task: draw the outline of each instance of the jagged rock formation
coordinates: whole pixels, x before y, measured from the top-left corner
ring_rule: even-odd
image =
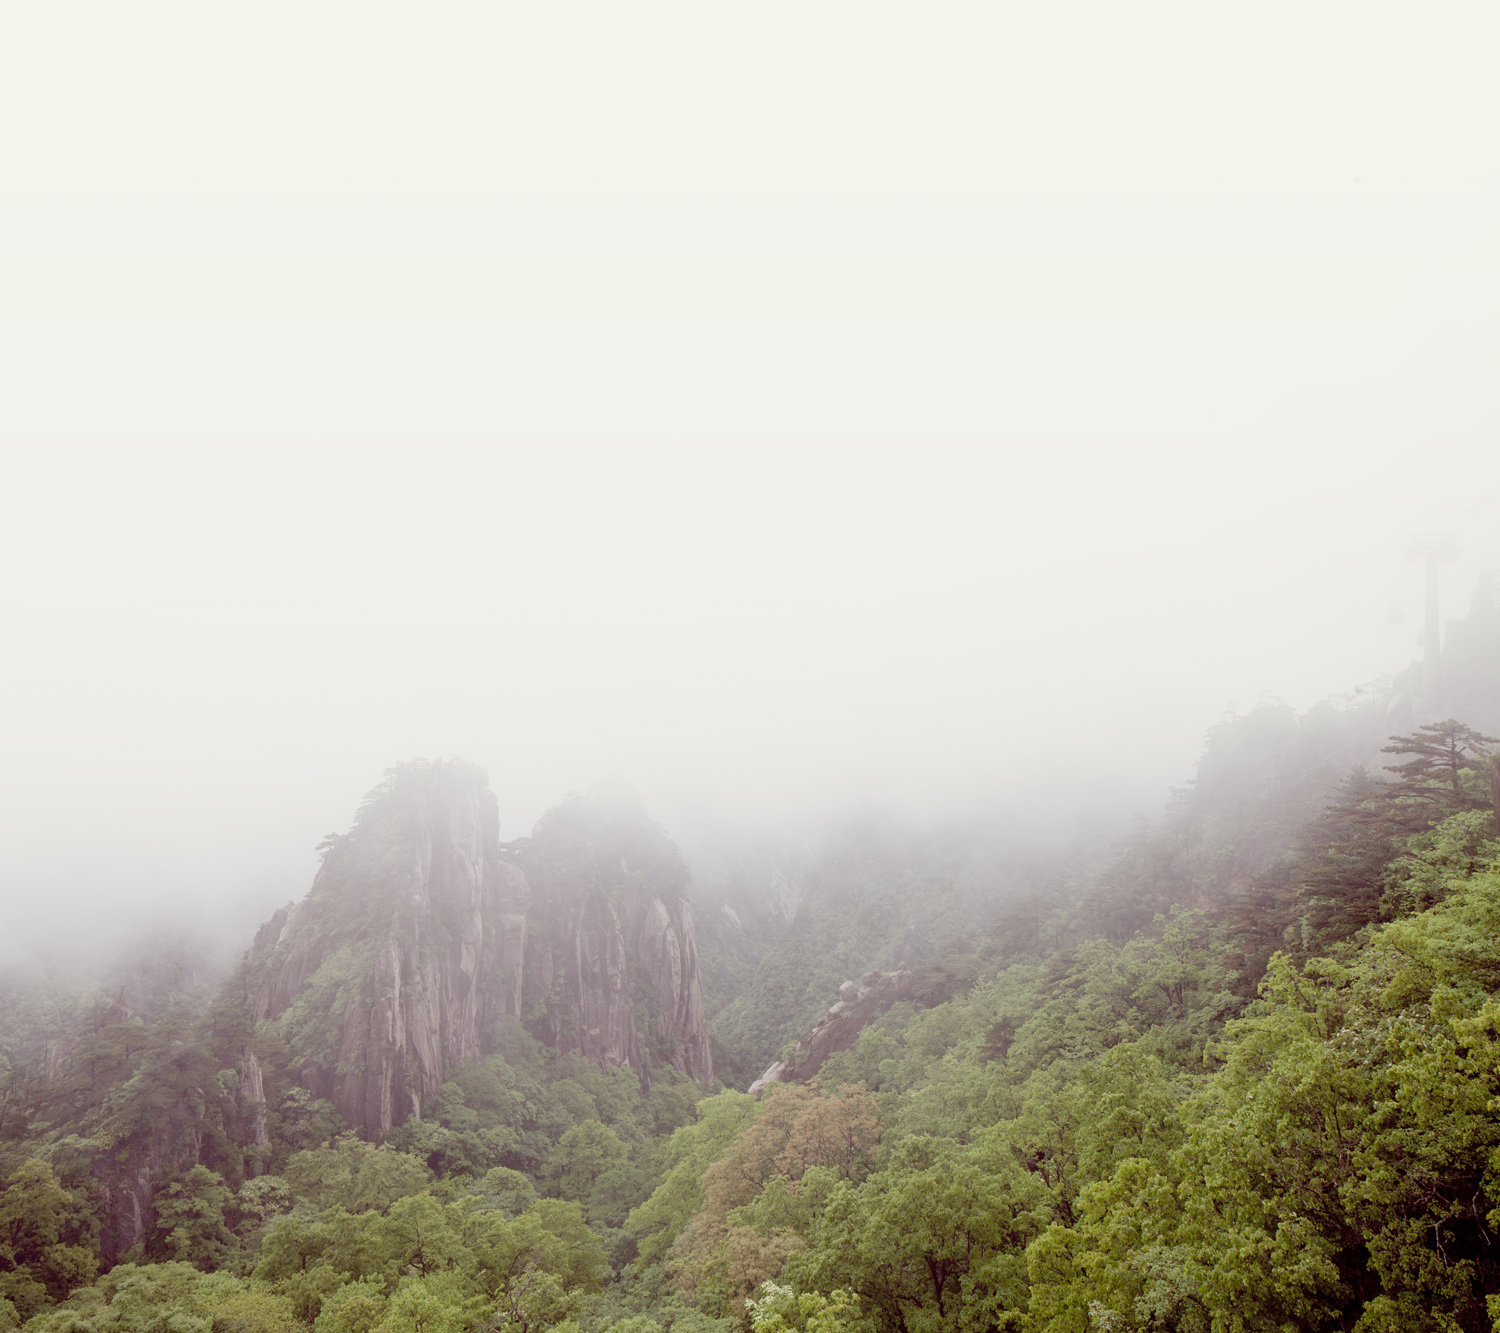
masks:
[[[494,1051],[499,1024],[518,1019],[555,1048],[576,1050],[602,1065],[631,1065],[646,1082],[652,1062],[669,1063],[704,1083],[712,1079],[691,913],[685,900],[686,872],[670,843],[639,807],[607,794],[573,798],[541,820],[532,838],[501,848],[496,804],[483,771],[461,763],[412,763],[396,767],[363,805],[350,832],[324,843],[325,860],[306,899],[277,913],[258,933],[246,965],[255,1026],[273,1022],[300,1065],[300,1081],[317,1097],[329,1099],[350,1124],[381,1135],[428,1105],[451,1070]],[[243,1090],[252,1099],[259,1072],[247,1049]]]
[[[852,1048],[866,1025],[897,1002],[913,997],[914,975],[910,970],[902,969],[890,974],[874,971],[864,974],[860,982],[846,981],[839,988],[839,999],[818,1022],[807,1037],[799,1041],[790,1059],[774,1062],[746,1091],[758,1096],[770,1083],[804,1081],[814,1076],[833,1054]]]
[[[713,1081],[694,921],[688,899],[688,871],[674,844],[647,817],[638,797],[626,787],[601,785],[584,797],[573,796],[542,818],[531,836],[501,848],[507,864],[522,872],[532,891],[522,990],[522,1016],[535,1033],[557,1049],[574,1049],[601,1066],[628,1065],[644,1073],[653,1065],[669,1064],[703,1084]]]

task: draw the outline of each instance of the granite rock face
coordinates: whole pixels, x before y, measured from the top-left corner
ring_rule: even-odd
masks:
[[[528,956],[523,1016],[536,1034],[558,1049],[574,1049],[601,1066],[631,1066],[644,1076],[652,1065],[669,1064],[703,1084],[713,1077],[703,1006],[696,934],[688,896],[688,871],[679,853],[628,789],[602,786],[581,797],[573,796],[542,818],[531,837],[502,847],[502,856],[520,871],[532,889],[531,928],[536,942]]]
[[[532,838],[501,847],[497,807],[482,770],[458,763],[400,765],[365,802],[350,833],[326,841],[324,862],[306,899],[279,912],[261,928],[246,960],[256,1026],[273,1022],[300,1065],[300,1080],[314,1096],[330,1100],[351,1125],[381,1135],[428,1105],[453,1070],[493,1052],[501,1024],[518,1020],[555,1049],[573,1049],[600,1065],[630,1065],[646,1083],[653,1058],[704,1082],[712,1080],[692,921],[674,848],[638,807],[622,810],[608,799],[573,798],[541,820]],[[258,1081],[247,1060],[247,1085]]]

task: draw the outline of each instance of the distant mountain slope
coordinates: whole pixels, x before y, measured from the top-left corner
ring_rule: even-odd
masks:
[[[987,932],[998,905],[1051,883],[1042,856],[1026,852],[1021,832],[957,826],[923,834],[904,831],[869,819],[853,825],[832,841],[807,875],[795,916],[764,954],[742,990],[713,1020],[716,1036],[740,1055],[741,1087],[778,1057],[784,1045],[805,1033],[830,1006],[841,983],[873,969],[921,968],[973,951]]]
[[[1100,935],[1123,941],[1174,906],[1222,906],[1251,891],[1261,875],[1288,853],[1337,792],[1349,770],[1378,764],[1388,728],[1389,691],[1376,685],[1343,700],[1325,702],[1301,715],[1274,701],[1211,728],[1194,779],[1173,795],[1164,816],[1120,840],[1080,832],[1070,846],[1029,838],[1026,828],[970,825],[916,833],[869,821],[848,827],[806,871],[796,914],[769,945],[737,995],[712,1020],[716,1038],[734,1055],[741,1088],[781,1057],[789,1041],[804,1039],[834,1003],[841,984],[873,970],[914,969],[913,1000],[938,1004],[966,984],[976,953],[998,959],[1037,958]]]

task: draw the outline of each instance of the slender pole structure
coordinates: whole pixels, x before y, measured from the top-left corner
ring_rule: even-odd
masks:
[[[1437,708],[1443,691],[1440,630],[1438,565],[1454,560],[1458,552],[1457,544],[1450,539],[1441,537],[1428,537],[1414,541],[1408,553],[1409,559],[1420,559],[1425,562],[1426,586],[1423,646],[1423,696],[1428,708]]]
[[[1500,754],[1491,756],[1490,763],[1491,771],[1490,775],[1495,828],[1496,834],[1500,837]]]
[[[1435,553],[1430,550],[1425,553],[1426,572],[1423,673],[1424,681],[1424,693],[1428,700],[1437,701],[1441,688],[1441,651],[1438,588],[1438,559]]]

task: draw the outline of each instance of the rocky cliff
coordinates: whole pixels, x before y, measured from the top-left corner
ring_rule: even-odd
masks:
[[[900,1000],[913,998],[915,974],[907,968],[888,974],[876,970],[866,973],[858,983],[847,979],[839,988],[839,1000],[821,1017],[808,1035],[799,1041],[788,1058],[774,1063],[746,1090],[757,1097],[771,1083],[805,1081],[815,1076],[827,1060],[835,1053],[853,1048],[865,1026]]]
[[[381,1135],[428,1105],[452,1070],[492,1052],[502,1023],[519,1021],[557,1050],[575,1050],[602,1066],[630,1065],[647,1085],[653,1065],[670,1064],[705,1084],[712,1076],[686,870],[672,845],[635,799],[608,790],[570,799],[541,820],[531,838],[500,845],[497,808],[482,770],[458,763],[412,763],[396,767],[362,805],[351,832],[324,842],[324,862],[306,899],[279,912],[261,929],[247,958],[246,978],[257,1032],[270,1026],[299,1063],[299,1079],[314,1096],[330,1100],[350,1124]],[[245,1094],[253,1099],[259,1068],[247,1048]]]
[[[531,836],[501,848],[505,863],[522,874],[533,894],[522,993],[522,1016],[533,1033],[558,1049],[574,1049],[601,1066],[628,1064],[643,1073],[667,1063],[704,1084],[712,1081],[697,942],[688,895],[688,870],[673,843],[648,818],[638,798],[627,787],[600,785],[585,797],[573,796],[542,818]]]

